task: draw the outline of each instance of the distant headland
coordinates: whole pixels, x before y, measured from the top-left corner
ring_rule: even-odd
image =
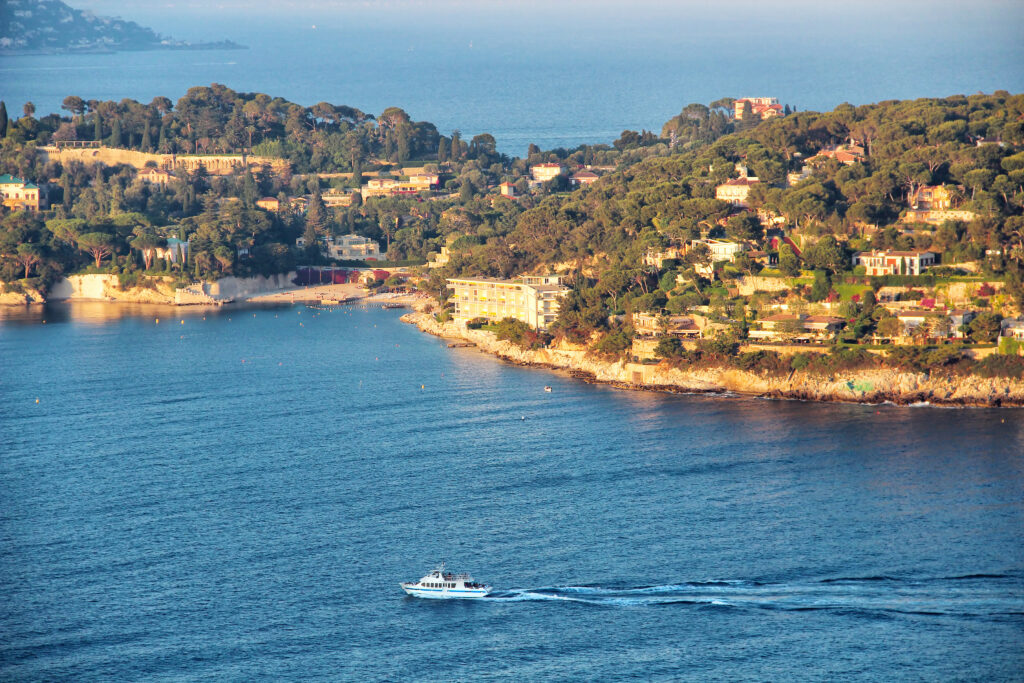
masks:
[[[248,49],[229,40],[194,43],[161,36],[151,29],[124,19],[98,16],[89,11],[72,8],[60,0],[6,0],[4,10],[0,15],[0,55],[83,53],[108,53],[120,51],[171,50]]]

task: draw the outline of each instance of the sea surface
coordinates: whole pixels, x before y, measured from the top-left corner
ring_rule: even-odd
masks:
[[[1021,680],[1024,653],[1024,411],[828,404],[622,391],[547,371],[510,366],[472,349],[456,349],[399,321],[400,311],[353,307],[319,310],[298,306],[180,310],[99,302],[5,310],[0,324],[0,680],[301,680],[406,681],[470,680]],[[397,582],[419,578],[442,559],[495,586],[494,597],[475,601],[434,601],[406,597]]]
[[[722,97],[773,96],[802,110],[827,111],[844,102],[856,103],[1006,90],[1024,93],[1024,4],[1017,0],[860,0],[850,3],[792,0],[770,3],[740,0],[728,3],[600,0],[488,2],[321,2],[125,3],[121,0],[81,0],[70,4],[133,19],[173,37],[192,41],[228,39],[249,46],[249,50],[171,51],[0,57],[0,95],[12,116],[19,116],[24,102],[33,101],[39,115],[58,111],[67,94],[98,100],[131,98],[148,103],[155,96],[181,97],[189,87],[217,82],[242,92],[264,92],[309,106],[321,101],[350,105],[376,115],[391,105],[404,108],[416,121],[431,121],[446,135],[459,128],[465,140],[485,131],[496,136],[500,152],[523,156],[531,142],[544,149],[613,142],[624,129],[657,131],[689,102],[709,103]]]

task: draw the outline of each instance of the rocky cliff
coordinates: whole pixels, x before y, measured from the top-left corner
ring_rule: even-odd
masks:
[[[851,372],[828,376],[799,372],[783,377],[744,371],[733,368],[674,368],[665,363],[653,365],[607,360],[589,353],[582,347],[566,344],[538,350],[524,350],[509,342],[497,340],[492,332],[464,329],[452,322],[439,324],[430,313],[414,312],[401,317],[403,321],[417,325],[422,331],[439,336],[472,342],[481,350],[513,363],[568,371],[581,378],[627,388],[682,392],[735,393],[772,398],[869,403],[891,402],[902,405],[921,403],[957,406],[1024,406],[1024,379],[933,376],[927,373],[909,373],[886,369]]]

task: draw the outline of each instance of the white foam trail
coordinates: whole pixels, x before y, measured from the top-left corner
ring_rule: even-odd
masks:
[[[505,602],[558,601],[609,607],[684,604],[704,606],[790,610],[851,610],[967,616],[985,616],[997,614],[1024,614],[1024,602],[1019,579],[1006,577],[966,582],[942,579],[912,581],[889,578],[885,580],[843,580],[777,584],[761,584],[744,581],[697,582],[630,588],[595,586],[560,586],[499,591],[488,597],[490,601]]]

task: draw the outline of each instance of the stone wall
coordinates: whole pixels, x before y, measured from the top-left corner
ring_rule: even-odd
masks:
[[[288,166],[288,161],[254,156],[230,155],[181,155],[145,153],[126,149],[104,147],[92,148],[60,148],[49,146],[39,147],[40,154],[44,155],[47,161],[55,161],[66,164],[72,161],[78,161],[86,165],[102,163],[108,166],[128,165],[140,170],[144,169],[148,163],[167,170],[195,170],[202,164],[211,175],[228,175],[243,167],[243,162],[251,167],[270,166],[276,170],[280,170]]]

